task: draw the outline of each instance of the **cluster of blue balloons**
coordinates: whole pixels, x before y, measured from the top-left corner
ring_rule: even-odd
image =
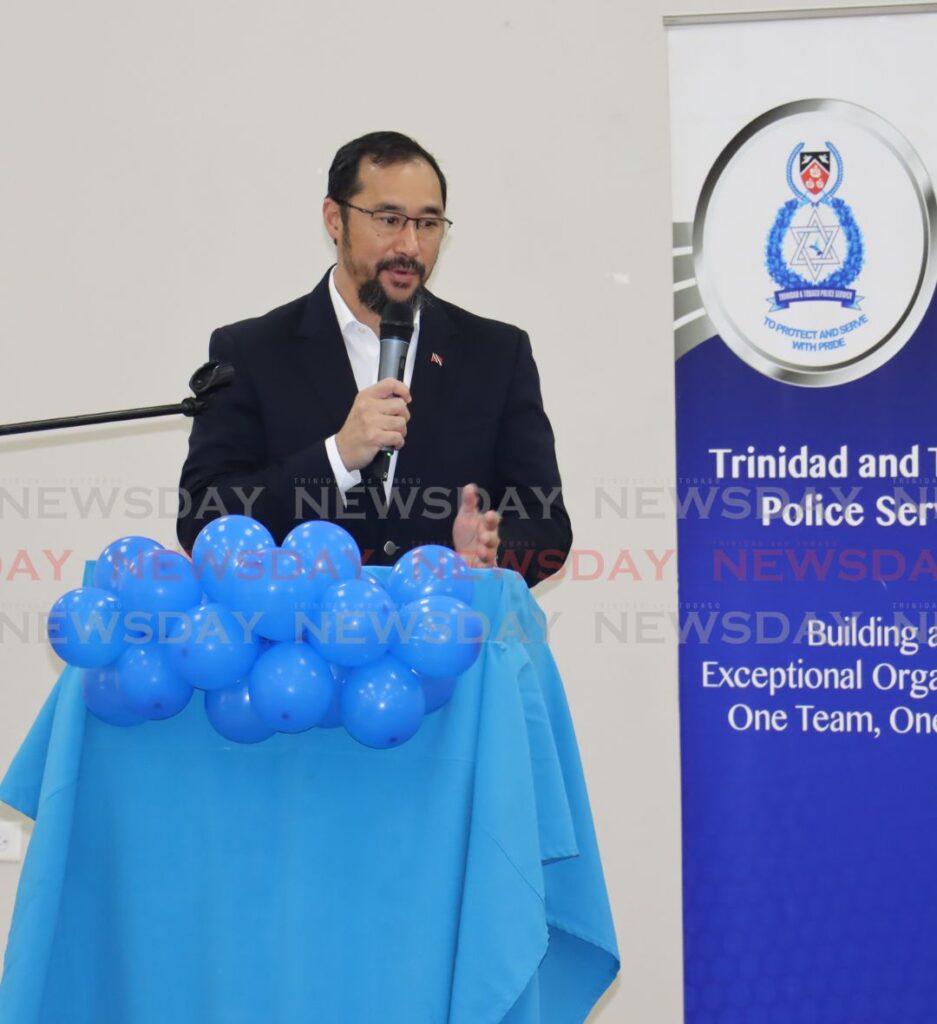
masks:
[[[47,635],[61,659],[85,670],[81,686],[89,711],[112,725],[128,725],[171,717],[186,707],[196,689],[204,691],[205,712],[214,729],[230,740],[251,744],[281,733],[342,726],[359,742],[374,748],[394,747],[413,737],[425,716],[449,701],[458,679],[478,658],[483,638],[483,619],[472,610],[474,579],[464,560],[452,550],[435,544],[413,549],[398,560],[383,586],[363,568],[359,549],[349,533],[330,521],[310,521],[295,528],[278,548],[265,526],[248,517],[232,515],[210,522],[196,538],[191,560],[147,537],[122,537],[106,547],[96,562],[93,584],[64,594],[51,609]]]

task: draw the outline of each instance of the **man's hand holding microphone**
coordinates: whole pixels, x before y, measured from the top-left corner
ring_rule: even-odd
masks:
[[[339,455],[347,471],[365,470],[378,460],[377,466],[385,473],[393,451],[401,449],[405,443],[411,398],[410,390],[403,381],[407,353],[413,330],[413,310],[405,304],[389,302],[381,318],[379,382],[358,392],[346,420],[335,439]],[[453,527],[453,548],[463,556],[470,567],[491,567],[496,564],[500,516],[494,511],[481,512],[479,494],[475,485],[470,483],[463,488]]]

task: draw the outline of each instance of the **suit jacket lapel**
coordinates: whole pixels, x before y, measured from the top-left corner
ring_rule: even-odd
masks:
[[[406,443],[398,456],[395,472],[395,481],[423,472],[433,463],[438,431],[447,407],[447,398],[457,379],[460,348],[450,316],[438,301],[431,295],[421,314],[419,341],[411,386],[412,397],[411,414]],[[329,270],[308,297],[296,336],[298,368],[313,389],[326,413],[328,433],[334,433],[342,426],[358,390],[346,348],[334,311],[328,286]],[[387,516],[393,520],[400,517],[400,511],[392,501]]]
[[[431,452],[438,438],[438,430],[447,408],[447,398],[458,376],[459,345],[454,335],[454,326],[446,310],[432,295],[421,313],[420,330],[416,358],[411,383],[412,398],[406,443],[398,456],[395,477],[407,477],[422,470],[432,459]]]
[[[297,354],[301,372],[307,377],[327,415],[332,434],[342,426],[357,393],[357,387],[345,344],[334,311],[328,285],[330,269],[309,296],[297,333]]]

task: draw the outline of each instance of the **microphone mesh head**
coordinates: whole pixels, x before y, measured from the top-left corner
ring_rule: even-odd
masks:
[[[391,301],[386,304],[381,317],[380,332],[380,338],[401,338],[408,341],[412,335],[414,323],[414,313],[412,308],[409,304]]]

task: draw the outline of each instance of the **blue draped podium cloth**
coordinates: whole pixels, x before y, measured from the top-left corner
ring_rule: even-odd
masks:
[[[618,952],[577,746],[560,677],[546,643],[543,614],[516,573],[478,573],[475,604],[492,630],[476,665],[462,678],[450,703],[428,718],[406,745],[386,751],[368,750],[339,729],[278,736],[251,747],[228,742],[210,728],[198,690],[187,708],[173,719],[126,728],[104,725],[84,709],[78,669],[64,671],[0,786],[0,799],[36,820],[20,883],[0,991],[0,1024],[521,1024],[581,1023],[619,970]]]

